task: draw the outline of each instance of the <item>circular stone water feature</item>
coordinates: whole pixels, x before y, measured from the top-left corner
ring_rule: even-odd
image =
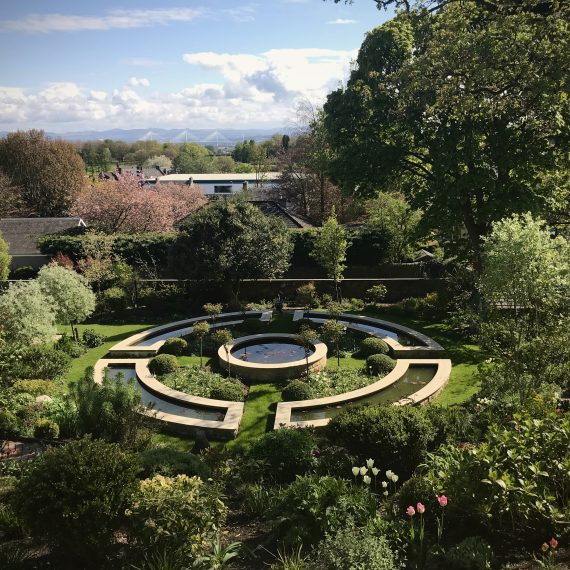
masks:
[[[250,381],[278,381],[302,376],[306,371],[307,361],[304,347],[297,342],[295,335],[278,333],[253,335],[239,338],[225,346],[220,347],[218,351],[220,366],[225,369],[230,368],[231,374]],[[311,371],[321,370],[326,366],[327,346],[316,338],[309,351],[308,362]]]

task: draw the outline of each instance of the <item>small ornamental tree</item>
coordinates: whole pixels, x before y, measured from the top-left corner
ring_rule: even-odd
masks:
[[[205,336],[209,333],[210,329],[209,325],[206,321],[202,321],[194,324],[192,330],[193,335],[199,338],[200,344],[200,366],[204,365],[203,364],[203,340]]]
[[[223,329],[217,329],[212,332],[211,337],[215,344],[219,346],[223,346],[225,350],[227,359],[228,371],[228,376],[231,377],[231,367],[229,357],[229,343],[233,340],[233,336],[230,330],[221,328]]]
[[[128,500],[137,485],[136,475],[139,469],[137,460],[117,445],[85,438],[56,448],[50,448],[33,462],[30,471],[19,481],[13,498],[16,512],[35,537],[45,540],[52,548],[77,564],[100,567],[93,561],[99,561],[108,551],[123,519]]]
[[[345,269],[346,254],[349,244],[347,233],[344,227],[338,223],[333,209],[332,214],[326,221],[316,237],[314,243],[314,248],[311,254],[315,259],[325,270],[328,277],[334,281],[335,291],[337,302],[340,298],[340,290],[339,285],[343,278],[343,273]]]
[[[95,295],[89,286],[86,279],[74,271],[55,264],[51,264],[40,269],[37,280],[43,293],[51,302],[55,310],[56,323],[70,325],[74,338],[78,338],[73,325],[82,321],[92,314],[95,308],[96,300]]]
[[[221,314],[222,310],[222,304],[218,303],[205,303],[202,308],[210,318],[213,324],[217,316]]]
[[[335,349],[337,357],[337,365],[340,366],[340,358],[339,343],[342,336],[346,331],[346,327],[341,323],[334,319],[329,319],[322,325],[321,330],[322,334],[327,338],[331,340],[335,345]]]
[[[317,336],[316,331],[311,328],[307,326],[302,326],[297,334],[294,339],[304,348],[306,364],[306,375],[309,379],[309,364],[308,360],[311,350],[314,341]]]
[[[0,296],[0,318],[6,342],[18,345],[29,345],[35,343],[45,343],[52,339],[56,332],[55,321],[55,309],[45,296],[37,280],[23,282],[11,283],[7,291]]]

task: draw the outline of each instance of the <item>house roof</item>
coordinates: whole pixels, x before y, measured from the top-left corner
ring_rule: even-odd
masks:
[[[283,221],[289,228],[296,229],[309,228],[313,225],[296,214],[292,214],[289,210],[282,206],[277,201],[271,200],[251,200],[251,203],[260,209],[265,215],[277,217]]]
[[[158,177],[158,183],[177,182],[187,182],[191,176],[194,183],[199,184],[200,182],[205,183],[215,183],[219,182],[232,183],[236,184],[246,182],[244,181],[255,183],[257,179],[256,173],[195,173],[182,173],[180,174],[170,174]],[[281,172],[265,172],[262,177],[265,182],[273,181],[277,179],[281,176]]]
[[[37,238],[44,235],[61,233],[73,228],[82,227],[86,227],[85,222],[80,218],[4,218],[0,220],[0,231],[3,237],[9,245],[9,251],[10,255],[31,255],[38,254],[39,250],[36,241]]]

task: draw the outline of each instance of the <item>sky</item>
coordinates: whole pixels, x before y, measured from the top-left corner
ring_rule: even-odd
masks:
[[[377,10],[374,0],[357,0],[351,5],[320,0],[260,0],[253,2],[234,0],[80,0],[27,0],[23,2],[3,1],[0,5],[0,130],[39,128],[55,132],[120,128],[270,128],[290,125],[300,100],[307,100],[317,106],[346,79],[366,32],[386,21],[392,14]]]

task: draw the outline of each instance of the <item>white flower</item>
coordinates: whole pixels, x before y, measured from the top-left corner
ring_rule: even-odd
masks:
[[[368,470],[366,467],[361,467],[360,470],[360,475],[364,476],[364,474],[365,476]]]
[[[372,469],[373,476],[374,474],[375,478],[378,474],[380,470],[378,468],[374,467]]]
[[[393,483],[396,483],[398,481],[399,477],[398,475],[394,474],[393,474],[391,479]]]
[[[352,467],[352,473],[354,477],[358,476],[358,475],[360,471],[359,467]]]
[[[374,463],[374,459],[370,459],[372,458],[366,460],[366,465],[369,469],[373,467]]]
[[[393,473],[391,470],[387,470],[385,474],[387,479],[390,480],[392,479]]]
[[[385,490],[388,487],[388,483],[386,481],[382,481],[382,486]]]
[[[388,491],[384,491],[383,495],[387,497],[389,495]]]
[[[371,482],[371,478],[367,475],[366,474],[363,478],[364,483],[367,485],[369,485]]]

